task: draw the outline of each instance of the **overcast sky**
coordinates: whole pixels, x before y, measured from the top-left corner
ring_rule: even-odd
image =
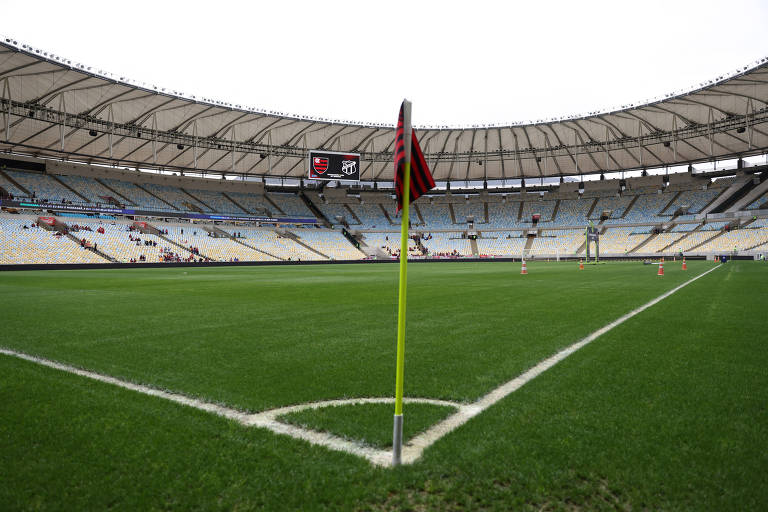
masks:
[[[756,0],[702,1],[503,1],[289,1],[251,2],[142,1],[0,1],[0,34],[82,63],[170,89],[256,108],[345,120],[394,123],[402,97],[414,101],[413,120],[416,125],[464,125],[534,120],[616,107],[698,84],[768,55],[768,2]]]

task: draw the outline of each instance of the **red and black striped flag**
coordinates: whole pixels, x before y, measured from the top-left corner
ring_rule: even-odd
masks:
[[[410,202],[414,201],[431,189],[436,186],[419,145],[415,132],[411,131],[411,147],[410,192]],[[403,208],[403,179],[406,157],[404,139],[404,111],[405,101],[400,110],[396,133],[395,150],[395,187],[397,199],[397,213]]]

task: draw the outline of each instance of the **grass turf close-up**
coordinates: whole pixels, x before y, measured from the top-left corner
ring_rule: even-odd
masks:
[[[15,509],[151,508],[292,509],[565,509],[574,508],[755,509],[768,501],[768,490],[760,477],[768,467],[768,379],[763,306],[768,298],[768,264],[732,261],[616,327],[430,447],[415,464],[394,469],[374,467],[364,460],[164,401],[1,355],[0,398],[3,402],[0,501]],[[321,400],[393,396],[397,265],[294,266],[17,272],[0,273],[0,303],[5,317],[0,346],[250,412]],[[471,402],[559,350],[712,267],[712,262],[688,261],[688,272],[667,261],[665,277],[656,277],[656,267],[635,262],[612,262],[579,270],[576,264],[529,262],[527,276],[519,276],[519,263],[422,263],[409,268],[405,396]],[[391,406],[379,404],[303,411],[289,420],[382,447],[391,435]],[[447,411],[405,404],[406,433],[425,429]]]

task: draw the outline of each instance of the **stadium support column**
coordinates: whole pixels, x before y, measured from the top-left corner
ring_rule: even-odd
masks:
[[[113,106],[111,103],[108,108],[107,117],[109,129],[108,137],[109,147],[109,156],[110,160],[113,159],[113,149],[114,127],[114,119]]]
[[[152,116],[152,137],[153,159],[153,164],[157,165],[157,146],[156,148],[157,142],[157,113],[155,112]]]
[[[63,93],[59,93],[59,108],[60,122],[59,126],[60,136],[60,149],[63,153],[64,150],[65,140],[66,109],[65,99]]]
[[[231,151],[231,171],[234,175],[235,171],[235,159],[236,137],[235,124],[231,128],[230,136],[231,146],[232,144]]]
[[[198,141],[197,118],[193,122],[193,167],[197,170],[197,163]]]
[[[3,81],[2,97],[5,101],[4,116],[4,131],[5,141],[8,142],[10,141],[10,116],[12,99],[11,95],[11,91],[8,82],[7,76]]]

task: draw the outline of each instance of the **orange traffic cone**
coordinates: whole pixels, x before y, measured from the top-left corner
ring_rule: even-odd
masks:
[[[525,260],[522,260],[522,262],[521,275],[525,275],[528,274]]]
[[[657,276],[664,276],[664,270],[663,266],[664,262],[663,257],[660,261],[658,271]]]
[[[687,270],[687,266],[686,262],[685,257],[683,257],[682,270]]]

